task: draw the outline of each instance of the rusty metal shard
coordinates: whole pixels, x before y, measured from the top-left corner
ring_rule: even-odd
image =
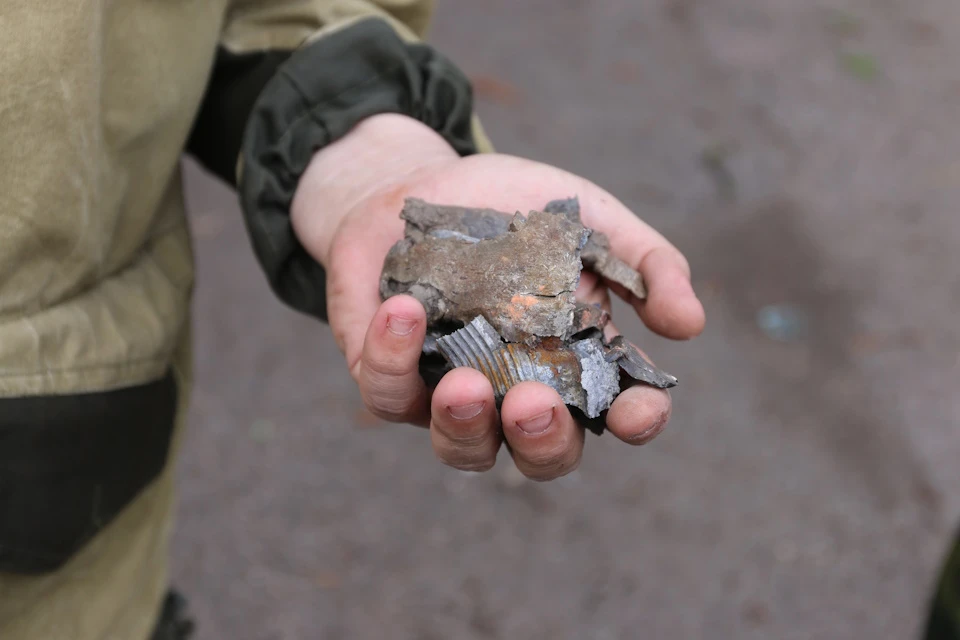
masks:
[[[642,276],[628,265],[613,254],[610,249],[609,240],[605,235],[599,232],[593,232],[583,250],[581,257],[584,265],[607,280],[620,285],[627,289],[632,295],[641,300],[646,298],[647,292]]]
[[[622,336],[615,336],[609,343],[606,357],[608,362],[616,362],[627,375],[634,379],[662,389],[671,388],[678,384],[677,378],[660,370],[646,360],[636,347],[630,343]]]
[[[575,301],[573,293],[578,283],[582,265],[578,255],[586,240],[587,232],[582,226],[548,213],[533,211],[525,218],[518,214],[511,220],[506,233],[473,241],[478,229],[468,230],[469,241],[454,234],[439,238],[432,233],[439,229],[431,223],[418,227],[422,233],[418,242],[410,236],[396,244],[386,256],[381,283],[381,294],[384,298],[403,293],[411,294],[425,306],[429,324],[448,322],[466,323],[481,314],[509,342],[531,342],[543,337],[568,338],[572,330]]]
[[[617,364],[606,361],[602,342],[598,339],[580,340],[567,345],[557,341],[553,345],[543,344],[536,346],[504,342],[494,329],[481,315],[461,329],[436,341],[440,351],[453,367],[469,367],[481,371],[491,382],[497,399],[501,400],[512,387],[524,381],[536,381],[547,385],[556,390],[565,404],[579,408],[589,418],[599,417],[609,406],[619,390],[619,376]]]

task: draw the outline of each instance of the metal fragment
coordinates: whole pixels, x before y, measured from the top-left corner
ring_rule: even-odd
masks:
[[[581,370],[580,375],[580,384],[586,393],[586,407],[580,407],[589,418],[597,417],[610,406],[620,390],[620,379],[618,367],[606,361],[604,347],[600,339],[593,338],[578,341],[571,344],[571,348],[577,355]]]
[[[531,342],[543,337],[569,338],[576,303],[573,295],[582,266],[578,256],[586,238],[586,232],[583,227],[551,214],[533,211],[525,218],[518,214],[511,220],[506,233],[469,243],[456,235],[437,237],[433,222],[416,227],[425,233],[418,242],[411,237],[396,244],[386,256],[381,283],[381,294],[384,298],[403,293],[412,295],[425,306],[429,325],[446,322],[466,323],[478,315],[483,315],[505,339],[511,342]],[[472,239],[480,230],[475,228],[467,233]]]
[[[578,302],[574,310],[573,329],[573,335],[592,329],[602,330],[609,321],[610,317],[608,313],[598,305],[590,305]]]
[[[611,282],[622,286],[638,299],[642,300],[646,298],[647,292],[642,276],[628,265],[614,255],[610,249],[609,240],[604,234],[594,231],[585,246],[581,256],[584,266]]]
[[[405,238],[396,243],[385,258],[379,290],[383,298],[406,293],[420,300],[427,312],[428,327],[419,369],[427,383],[434,386],[452,368],[466,366],[479,370],[490,380],[499,401],[520,381],[538,381],[555,389],[583,426],[599,434],[604,430],[604,414],[620,392],[621,375],[660,388],[675,387],[677,379],[653,366],[639,350],[620,336],[607,343],[603,334],[610,315],[599,306],[580,303],[573,296],[582,268],[589,268],[609,282],[619,284],[640,299],[647,295],[640,275],[612,254],[607,237],[583,226],[577,197],[549,202],[544,210],[512,215],[494,210],[436,205],[408,198],[400,215],[406,222]]]
[[[613,254],[610,249],[609,238],[603,233],[593,230],[582,252],[581,256],[584,266],[607,280],[623,286],[638,299],[645,299],[647,291],[641,275]],[[579,199],[574,197],[550,201],[543,210],[563,216],[572,221],[582,224]]]
[[[491,382],[497,399],[501,400],[512,387],[524,381],[540,382],[556,390],[565,404],[579,408],[588,418],[595,418],[607,409],[619,390],[619,376],[616,364],[605,361],[603,345],[599,339],[580,340],[568,345],[558,340],[547,341],[537,346],[513,343],[504,343],[496,331],[481,315],[463,328],[438,340],[438,349],[453,367],[469,367],[481,371]]]
[[[661,389],[672,388],[678,384],[677,378],[658,369],[643,356],[638,349],[622,336],[615,336],[608,344],[605,359],[609,362],[616,362],[623,371],[633,379]]]
[[[487,239],[499,236],[508,232],[513,215],[491,209],[462,207],[445,205],[436,205],[417,198],[407,198],[399,217],[406,221],[405,237],[417,242],[435,231],[447,231],[478,239]]]

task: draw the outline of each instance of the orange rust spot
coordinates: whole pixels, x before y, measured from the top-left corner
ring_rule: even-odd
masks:
[[[522,295],[518,294],[511,298],[511,304],[516,305],[521,305],[527,307],[537,304],[538,300],[535,296],[526,295]]]
[[[507,314],[513,321],[517,321],[521,320],[527,310],[539,303],[539,299],[534,296],[518,294],[512,297],[509,305],[505,310]]]
[[[558,337],[554,336],[549,336],[541,339],[539,344],[543,349],[552,350],[558,350],[564,347],[562,339]]]

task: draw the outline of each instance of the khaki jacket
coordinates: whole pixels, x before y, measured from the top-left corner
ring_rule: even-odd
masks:
[[[169,373],[186,337],[194,271],[178,161],[186,149],[240,190],[253,246],[271,284],[286,303],[323,318],[322,269],[308,259],[293,237],[285,209],[308,155],[345,131],[355,118],[416,104],[415,115],[437,127],[465,154],[487,145],[470,112],[469,85],[443,57],[417,41],[425,32],[433,3],[429,0],[51,0],[4,0],[0,5],[0,571],[51,571],[108,522],[164,467],[177,394],[185,391]],[[435,86],[454,86],[452,102]]]

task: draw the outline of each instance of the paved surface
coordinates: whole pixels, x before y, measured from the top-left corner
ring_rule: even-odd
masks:
[[[200,269],[197,312],[198,374],[192,429],[181,472],[183,490],[175,552],[175,579],[190,595],[206,638],[249,640],[336,638],[446,639],[911,638],[919,626],[936,565],[960,516],[960,280],[960,154],[960,7],[955,0],[609,0],[602,2],[563,0],[445,0],[433,37],[476,80],[481,113],[501,150],[551,162],[586,175],[614,192],[687,251],[708,311],[708,331],[695,343],[675,344],[649,336],[634,320],[621,327],[682,381],[671,426],[654,444],[639,450],[592,437],[580,473],[553,485],[535,485],[519,480],[505,459],[491,473],[471,477],[439,466],[420,430],[382,426],[365,414],[326,329],[275,304],[252,260],[231,195],[189,170]],[[788,342],[776,342],[757,325],[769,305],[786,305]]]

